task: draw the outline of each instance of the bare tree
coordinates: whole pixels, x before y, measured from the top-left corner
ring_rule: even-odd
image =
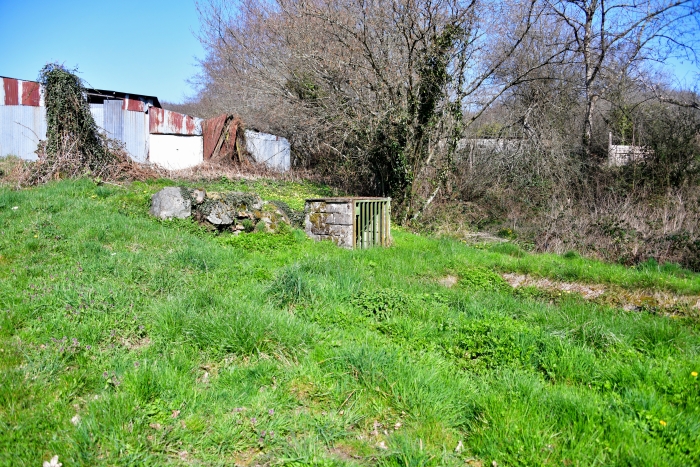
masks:
[[[585,98],[585,114],[582,140],[586,153],[590,155],[595,107],[598,100],[605,92],[605,77],[610,78],[616,73],[623,73],[628,77],[644,64],[653,61],[662,61],[669,56],[680,53],[693,55],[698,37],[694,20],[700,9],[700,2],[696,0],[545,0],[551,15],[569,29],[569,43],[567,47],[578,56],[577,61],[581,69],[579,84]]]
[[[274,2],[247,0],[223,3],[213,0],[200,8],[203,42],[209,54],[202,62],[202,83],[220,105],[239,111],[249,123],[287,135],[300,153],[314,155],[321,164],[330,160],[329,170],[364,179],[364,187],[373,193],[394,195],[403,221],[419,216],[441,188],[452,166],[452,157],[465,124],[463,113],[467,108],[472,120],[522,77],[523,73],[506,80],[494,80],[495,74],[521,46],[531,27],[541,16],[544,6],[533,0],[519,2],[517,15],[508,22],[502,18],[515,12],[514,3],[484,3],[480,0],[379,0],[370,2],[361,0],[278,0]],[[509,40],[494,47],[493,38],[508,29]]]

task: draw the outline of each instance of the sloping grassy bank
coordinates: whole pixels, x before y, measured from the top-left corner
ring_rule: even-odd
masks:
[[[117,187],[80,180],[21,191],[0,190],[0,465],[36,465],[56,454],[64,465],[387,465],[611,465],[700,465],[700,384],[700,344],[697,319],[608,308],[573,296],[555,297],[529,289],[514,291],[493,271],[518,271],[560,279],[610,283],[623,287],[650,287],[688,294],[700,293],[700,276],[668,266],[631,269],[570,257],[530,255],[506,246],[485,251],[445,239],[431,239],[395,230],[394,248],[347,252],[330,244],[310,242],[298,230],[279,235],[215,236],[189,221],[159,221],[146,216],[150,195],[171,181]],[[332,194],[326,188],[307,184],[252,183],[223,181],[204,188],[256,190],[268,199],[280,199],[299,209],[305,196]],[[447,275],[459,278],[453,288],[440,284]]]

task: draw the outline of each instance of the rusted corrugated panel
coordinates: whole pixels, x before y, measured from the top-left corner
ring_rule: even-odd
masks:
[[[40,85],[38,82],[26,81],[21,81],[21,105],[28,106],[33,106],[38,107],[40,104]]]
[[[206,120],[202,123],[203,147],[203,157],[205,161],[210,159],[219,141],[220,137],[228,116],[225,114]]]
[[[4,105],[9,106],[14,106],[19,105],[19,84],[18,80],[10,78],[3,78],[4,98]]]
[[[41,86],[38,82],[30,81],[25,81],[12,78],[0,78],[2,84],[0,87],[0,105],[13,105],[33,106],[35,107],[43,105],[41,91]]]
[[[238,134],[238,130],[241,125],[241,120],[237,117],[225,114],[202,122],[203,148],[203,156],[204,160],[210,160],[221,163],[225,162],[240,161],[239,155],[236,147]]]
[[[123,102],[123,110],[126,110],[138,112],[144,112],[146,108],[145,103],[137,98],[134,98],[128,95]]]
[[[202,133],[201,125],[203,120],[197,118],[171,111],[159,108],[149,108],[149,133],[155,134],[194,135],[200,136]]]
[[[23,106],[17,105],[15,106],[0,106],[0,156],[14,155],[27,160],[37,160],[35,152],[40,139],[46,139],[46,107]]]

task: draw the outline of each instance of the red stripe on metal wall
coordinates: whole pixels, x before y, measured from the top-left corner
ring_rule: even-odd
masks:
[[[189,116],[185,116],[184,126],[185,128],[185,132],[188,134],[194,134],[195,132],[195,122],[193,118]]]
[[[167,117],[168,127],[173,130],[177,132],[183,128],[184,115],[174,112],[167,112]]]
[[[35,82],[27,81],[22,81],[22,91],[21,95],[22,99],[22,105],[38,107],[40,104],[40,87],[39,83]]]
[[[126,98],[123,102],[123,109],[131,111],[144,112],[145,106],[142,101],[136,99]]]
[[[197,120],[193,117],[160,108],[153,107],[149,109],[149,132],[152,134],[167,134],[190,135],[198,135]]]
[[[19,105],[19,97],[18,80],[10,78],[3,78],[3,82],[5,97],[5,105]]]
[[[149,133],[156,133],[162,121],[164,114],[164,110],[159,108],[150,108],[149,111]]]

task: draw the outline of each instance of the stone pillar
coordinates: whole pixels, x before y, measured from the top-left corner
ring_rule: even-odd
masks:
[[[306,201],[305,210],[305,230],[308,236],[315,240],[331,240],[339,246],[350,249],[354,247],[353,216],[354,204],[352,199],[348,198],[329,198],[327,199],[311,199]]]

